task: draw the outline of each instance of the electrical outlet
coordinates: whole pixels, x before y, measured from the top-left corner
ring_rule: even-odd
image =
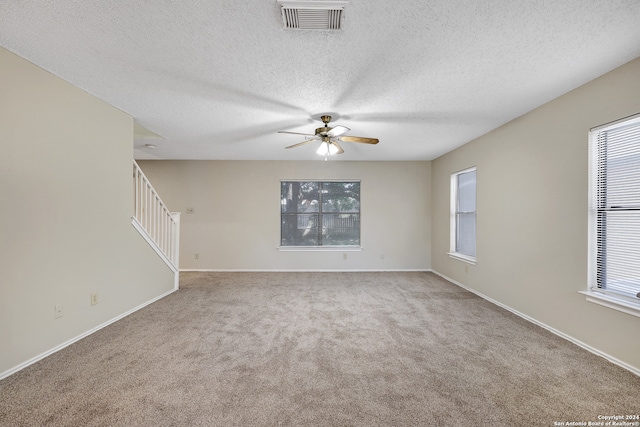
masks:
[[[57,319],[63,316],[63,305],[61,304],[59,304],[54,306],[54,318]]]
[[[343,253],[343,259],[346,260],[348,259],[348,255],[347,253]]]
[[[199,253],[195,253],[194,259],[195,258],[196,260],[200,259],[200,257]]]
[[[381,254],[380,257],[381,260],[385,259],[385,255],[383,254]]]
[[[98,294],[96,293],[92,293],[91,296],[91,305],[93,306],[98,304]]]
[[[194,214],[195,212],[195,208],[191,207],[187,207],[189,208],[186,208],[186,214]]]

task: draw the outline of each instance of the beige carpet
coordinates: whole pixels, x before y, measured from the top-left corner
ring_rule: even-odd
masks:
[[[599,415],[640,414],[640,378],[429,273],[182,273],[181,290],[0,382],[0,426],[552,426],[556,423],[597,421]]]

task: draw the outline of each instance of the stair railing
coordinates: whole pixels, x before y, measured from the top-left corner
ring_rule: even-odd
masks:
[[[132,222],[145,237],[152,245],[159,254],[176,272],[179,267],[179,245],[180,213],[174,213],[170,212],[134,159],[133,164],[134,196],[134,214]]]

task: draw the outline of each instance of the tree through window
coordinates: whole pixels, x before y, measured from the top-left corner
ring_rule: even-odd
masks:
[[[360,246],[360,181],[281,181],[281,246],[306,247],[334,246],[345,247]]]

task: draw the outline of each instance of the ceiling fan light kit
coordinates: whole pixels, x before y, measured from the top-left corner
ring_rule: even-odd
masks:
[[[336,145],[331,143],[327,141],[323,141],[318,148],[316,152],[317,154],[325,156],[329,155],[333,155],[337,153],[338,153],[339,150]]]
[[[284,131],[278,131],[278,133],[285,133],[305,136],[306,140],[302,142],[285,147],[287,149],[298,147],[317,140],[321,141],[320,145],[316,151],[316,154],[323,155],[327,161],[327,156],[344,153],[344,149],[341,147],[340,142],[353,142],[369,144],[376,144],[380,141],[375,138],[360,137],[354,136],[349,136],[343,135],[351,130],[344,126],[338,125],[334,127],[328,127],[331,120],[331,116],[327,115],[320,116],[325,126],[314,129],[316,134],[307,134],[298,132]]]
[[[300,1],[276,0],[281,7],[284,26],[288,29],[313,30],[339,30],[342,28],[343,14],[347,1]]]

